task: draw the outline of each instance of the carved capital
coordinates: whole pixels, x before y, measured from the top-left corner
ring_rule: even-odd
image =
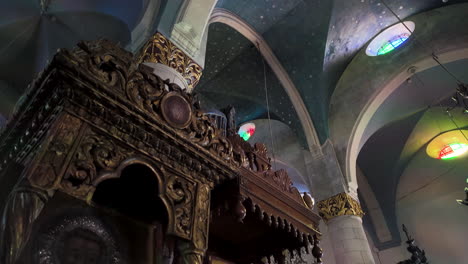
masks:
[[[141,63],[147,62],[160,63],[166,65],[180,73],[184,78],[188,85],[188,89],[191,90],[198,84],[202,74],[202,67],[195,62],[173,43],[159,32],[153,36],[143,48],[138,58],[138,62]]]
[[[364,214],[360,205],[359,202],[349,195],[345,193],[340,193],[327,199],[323,200],[318,203],[318,207],[320,216],[326,221],[328,221],[335,217],[345,215],[352,215],[362,217]]]

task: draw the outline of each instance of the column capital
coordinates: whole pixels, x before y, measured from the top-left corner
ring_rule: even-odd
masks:
[[[188,91],[192,91],[194,87],[198,84],[202,74],[202,67],[193,60],[183,51],[161,33],[157,32],[142,48],[137,56],[138,63],[158,63],[163,64],[173,69],[177,72],[180,73],[187,83]]]
[[[346,215],[350,215],[362,217],[364,213],[358,201],[350,195],[344,192],[343,192],[321,201],[317,205],[320,215],[326,222],[336,217]]]

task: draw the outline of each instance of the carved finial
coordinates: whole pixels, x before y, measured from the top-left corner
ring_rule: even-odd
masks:
[[[243,198],[241,197],[237,197],[235,202],[235,206],[233,212],[235,217],[238,222],[243,223],[243,219],[244,219],[247,213],[247,211],[242,202],[243,202]]]
[[[236,123],[235,119],[236,113],[235,108],[231,105],[230,105],[225,108],[221,110],[225,115],[227,120],[227,134],[231,136],[232,135],[236,134]]]
[[[316,234],[313,236],[314,240],[314,245],[312,250],[312,254],[317,261],[317,263],[322,263],[322,254],[323,256],[322,250],[319,245],[319,240]]]

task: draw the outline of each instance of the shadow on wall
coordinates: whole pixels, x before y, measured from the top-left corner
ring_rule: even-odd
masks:
[[[466,237],[468,237],[468,228],[466,224],[468,217],[468,210],[454,201],[464,195],[463,189],[466,179],[466,173],[468,169],[467,156],[451,160],[441,160],[430,158],[424,149],[418,152],[402,174],[397,193],[397,214],[399,223],[406,225],[421,248],[425,250],[431,264],[467,264],[468,254],[466,247]]]

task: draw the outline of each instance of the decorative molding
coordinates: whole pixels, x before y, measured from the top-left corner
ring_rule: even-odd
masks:
[[[305,134],[309,149],[311,149],[315,146],[320,146],[320,142],[312,120],[303,100],[300,94],[286,71],[268,44],[258,32],[250,25],[241,18],[230,11],[220,8],[215,8],[209,21],[210,24],[216,22],[225,24],[236,30],[249,40],[256,46],[271,68],[284,88],[290,99],[297,113]]]
[[[143,47],[138,56],[138,63],[152,62],[153,63],[160,63],[168,66],[174,69],[182,75],[187,83],[189,92],[198,84],[202,74],[202,67],[193,60],[171,41],[158,32],[157,32]]]
[[[320,201],[317,205],[319,212],[320,216],[326,221],[328,221],[336,217],[346,215],[350,215],[362,217],[364,213],[358,201],[357,201],[352,197],[346,193],[340,193],[336,195],[329,198],[325,200]]]

